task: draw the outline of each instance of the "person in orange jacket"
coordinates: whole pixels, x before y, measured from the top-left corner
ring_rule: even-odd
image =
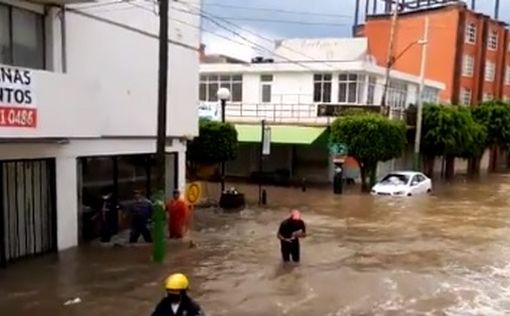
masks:
[[[174,190],[173,194],[173,198],[166,203],[166,212],[168,213],[169,217],[168,223],[169,237],[178,239],[183,238],[189,221],[189,205],[185,199],[181,197],[181,194],[179,190]]]

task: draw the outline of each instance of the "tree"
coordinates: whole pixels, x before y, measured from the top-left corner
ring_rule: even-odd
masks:
[[[237,136],[237,132],[233,124],[207,120],[201,120],[199,124],[199,136],[195,138],[188,144],[187,155],[188,160],[192,173],[196,170],[197,166],[202,165],[213,165],[225,161],[233,160],[237,157],[238,145]]]
[[[483,103],[472,109],[472,115],[476,121],[485,127],[487,134],[485,146],[491,149],[491,157],[490,170],[495,171],[497,164],[497,148],[510,149],[510,104],[499,101],[492,101],[490,102]]]
[[[446,163],[445,178],[451,178],[454,174],[454,162],[456,157],[465,158],[472,158],[482,154],[485,147],[486,132],[485,128],[474,120],[469,109],[464,107],[433,104],[428,104],[424,107],[423,118],[422,146],[421,150],[425,159],[425,172],[430,175],[433,174],[435,158],[441,156],[445,157]]]
[[[375,184],[375,180],[378,162],[383,162],[400,157],[404,149],[406,142],[406,128],[404,123],[399,121],[389,119],[378,114],[364,113],[360,113],[339,118],[332,123],[331,130],[331,142],[345,144],[348,149],[348,154],[356,160],[360,168],[362,183],[362,191],[366,192]],[[367,184],[367,177],[371,178]]]

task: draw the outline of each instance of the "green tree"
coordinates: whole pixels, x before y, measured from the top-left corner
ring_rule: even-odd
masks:
[[[472,158],[482,154],[485,147],[486,132],[485,128],[474,120],[469,109],[464,107],[434,104],[428,104],[424,107],[423,116],[423,121],[422,144],[421,152],[425,158],[425,173],[432,175],[434,168],[434,161],[436,157],[443,156],[446,160],[446,165],[445,178],[451,178],[454,174],[454,162],[456,157],[465,158]]]
[[[375,180],[378,162],[383,162],[400,157],[405,146],[406,142],[406,128],[404,123],[399,121],[389,119],[378,114],[362,113],[339,118],[332,123],[331,130],[331,142],[345,144],[348,149],[348,154],[355,159],[359,163],[362,182],[362,191],[366,192],[375,184]],[[366,181],[369,176],[369,182]]]
[[[226,161],[232,160],[237,157],[238,147],[237,132],[233,124],[207,120],[201,120],[199,124],[199,136],[195,138],[188,144],[187,155],[188,162],[192,173],[196,170],[197,166],[202,165],[211,165]]]
[[[472,109],[472,114],[475,120],[485,127],[487,134],[485,146],[491,149],[491,160],[490,167],[491,171],[495,171],[497,164],[497,151],[499,148],[510,149],[510,104],[499,101],[492,101],[490,102],[483,103]]]

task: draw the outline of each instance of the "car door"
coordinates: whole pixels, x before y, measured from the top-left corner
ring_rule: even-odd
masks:
[[[414,175],[416,176],[413,176],[410,183],[411,193],[414,195],[420,194],[420,182],[418,176],[419,175]]]

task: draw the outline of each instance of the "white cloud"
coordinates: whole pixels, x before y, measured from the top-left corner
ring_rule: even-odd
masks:
[[[242,27],[247,30],[245,31],[237,29],[236,32],[240,34],[242,38],[226,30],[216,30],[212,32],[206,32],[202,34],[202,41],[206,46],[206,53],[211,54],[221,54],[248,61],[257,56],[264,56],[269,57],[274,48],[274,41],[278,38],[271,34],[263,34],[259,31]],[[257,36],[254,34],[260,34]]]

